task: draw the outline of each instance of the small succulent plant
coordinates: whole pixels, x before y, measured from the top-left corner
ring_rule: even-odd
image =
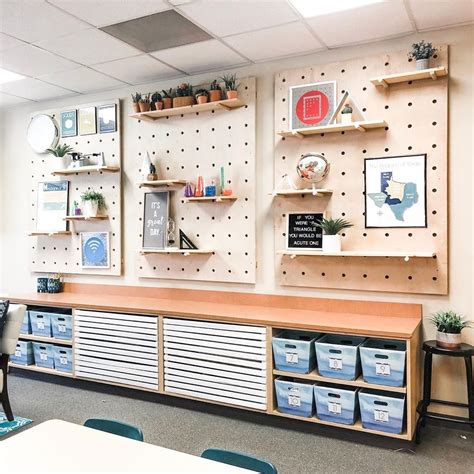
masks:
[[[179,97],[183,97],[192,96],[193,94],[193,87],[188,83],[181,83],[176,89],[176,96]]]
[[[131,94],[132,99],[133,103],[137,103],[140,102],[142,96],[141,93],[137,92],[135,94]]]
[[[84,202],[88,201],[92,201],[97,202],[98,208],[99,209],[105,209],[106,207],[105,199],[103,194],[101,193],[95,192],[94,190],[90,190],[90,191],[83,192],[81,195],[81,200]]]
[[[431,321],[437,328],[439,332],[454,334],[460,334],[463,329],[466,328],[471,327],[471,322],[463,320],[463,318],[459,315],[453,311],[440,311],[432,315]]]
[[[151,102],[155,103],[161,101],[162,99],[162,97],[160,93],[158,92],[154,92],[151,96]]]
[[[205,89],[198,89],[195,93],[195,97],[198,98],[196,97],[204,96],[208,97],[209,95],[208,91]]]
[[[331,219],[333,218],[327,219],[323,218],[316,224],[321,227],[325,235],[336,235],[343,230],[348,228],[353,227],[353,224],[344,219],[340,218],[336,219]]]
[[[417,43],[412,44],[412,50],[408,54],[408,58],[416,60],[425,59],[429,59],[437,53],[437,49],[433,47],[431,42],[426,43],[422,40]]]
[[[221,79],[224,83],[227,91],[236,91],[239,85],[239,84],[236,83],[236,74],[229,74],[221,77]]]
[[[173,98],[175,97],[175,93],[172,87],[168,90],[162,90],[162,97],[165,98]]]
[[[70,145],[64,144],[58,144],[56,147],[47,149],[47,153],[57,157],[63,157],[70,153],[74,151],[72,147]]]
[[[221,90],[221,87],[217,80],[218,79],[216,79],[212,81],[209,88],[211,90]]]
[[[141,97],[140,102],[145,103],[150,103],[150,98],[151,94],[149,93],[145,94],[144,93]]]

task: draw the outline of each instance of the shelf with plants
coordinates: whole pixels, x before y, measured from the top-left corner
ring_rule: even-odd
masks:
[[[107,215],[87,216],[85,215],[70,215],[72,216],[67,216],[62,220],[69,221],[84,221],[93,220],[91,221],[98,220],[105,220],[109,219],[109,216]]]
[[[273,191],[270,195],[277,197],[283,197],[281,198],[307,195],[311,195],[315,197],[321,197],[332,194],[334,190],[328,189],[320,189],[314,188],[316,189],[289,189],[281,190],[277,189]]]
[[[185,180],[171,179],[167,179],[165,180],[148,180],[142,181],[138,183],[139,188],[145,187],[160,188],[174,188],[178,187],[185,186],[186,182]]]
[[[120,171],[120,167],[110,166],[103,166],[87,165],[89,166],[84,166],[76,168],[69,168],[58,170],[53,171],[51,175],[57,176],[61,176],[77,174],[84,173],[91,173],[91,172],[95,173],[104,172],[114,173]]]
[[[337,123],[324,126],[313,127],[301,129],[282,131],[276,133],[283,137],[289,137],[304,138],[307,136],[349,131],[355,131],[366,132],[366,131],[388,127],[388,124],[382,120],[377,121],[360,121],[349,123]]]
[[[433,68],[426,69],[381,76],[371,79],[370,81],[373,85],[382,87],[387,88],[392,84],[396,84],[410,81],[414,81],[428,79],[436,80],[441,77],[447,76],[448,72],[446,67],[437,67]]]
[[[33,334],[20,334],[19,339],[21,340],[25,340],[39,342],[49,343],[63,345],[72,346],[72,340],[68,340],[60,339],[52,337],[37,336]]]
[[[62,236],[66,236],[71,235],[71,231],[33,231],[28,234],[28,236],[53,236],[57,237]]]
[[[437,255],[433,252],[403,251],[383,251],[361,250],[356,251],[354,250],[350,250],[335,252],[328,252],[317,250],[281,250],[276,253],[283,255],[293,258],[300,256],[321,257],[367,257],[390,258],[402,258],[406,260],[412,258],[433,258]]]
[[[220,195],[216,196],[212,196],[194,197],[185,197],[184,200],[185,203],[208,202],[224,203],[236,201],[239,198],[236,196],[229,196]]]
[[[72,373],[62,372],[55,369],[51,369],[35,366],[37,365],[25,365],[9,362],[9,367],[26,370],[38,372],[55,375],[71,378],[74,378],[74,375]]]
[[[142,249],[140,252],[141,255],[152,255],[156,254],[158,255],[163,254],[180,255],[184,256],[199,255],[210,255],[214,253],[214,250],[198,249],[189,249],[167,248],[162,249]]]

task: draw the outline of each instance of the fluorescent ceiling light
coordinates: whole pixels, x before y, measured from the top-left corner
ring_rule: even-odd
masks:
[[[20,80],[25,78],[25,76],[0,68],[0,84],[3,84],[9,82]]]
[[[341,11],[355,9],[360,7],[378,3],[380,3],[385,0],[289,0],[302,16],[307,18],[312,17],[320,16]]]

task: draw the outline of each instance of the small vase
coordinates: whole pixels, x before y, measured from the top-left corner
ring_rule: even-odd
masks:
[[[232,99],[236,99],[238,95],[237,91],[235,90],[227,90],[226,93],[227,99],[231,100]]]
[[[429,58],[424,58],[426,59],[420,59],[416,60],[416,68],[417,70],[421,70],[428,69],[430,60]]]
[[[96,217],[98,213],[98,205],[97,201],[93,201],[89,200],[84,202],[84,213],[86,217]]]
[[[340,235],[336,234],[337,235],[323,235],[323,252],[325,252],[336,253],[341,251],[341,240],[342,240]]]
[[[149,102],[139,102],[139,103],[140,112],[146,112],[150,111],[151,105]]]
[[[207,103],[208,99],[208,97],[206,96],[198,96],[197,98],[197,102],[198,104],[202,104]]]
[[[342,113],[341,116],[341,123],[344,124],[348,124],[352,123],[352,113]]]
[[[135,102],[133,102],[132,105],[132,109],[134,112],[135,113],[139,113],[140,111],[139,103]]]
[[[222,97],[222,91],[220,90],[209,90],[209,101],[212,102],[220,101]]]
[[[163,109],[168,109],[172,108],[172,98],[168,97],[164,97],[162,100],[163,104]]]
[[[461,343],[461,334],[448,333],[437,331],[436,336],[437,346],[448,349],[455,349],[460,347]]]
[[[52,278],[48,278],[47,281],[47,292],[50,293],[60,293],[62,288],[61,280],[60,279]]]

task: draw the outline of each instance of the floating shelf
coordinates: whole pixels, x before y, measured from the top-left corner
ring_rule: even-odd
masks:
[[[53,171],[51,175],[57,176],[70,175],[78,173],[101,172],[116,172],[120,171],[120,167],[106,166],[84,166],[82,167],[69,169],[57,170]]]
[[[71,235],[71,231],[35,231],[28,234],[30,236],[60,236]]]
[[[242,107],[246,105],[243,101],[237,98],[238,99],[229,99],[207,103],[161,110],[130,114],[129,117],[141,120],[154,121],[162,118],[195,113],[219,109],[230,110]]]
[[[437,67],[421,70],[417,70],[409,72],[395,74],[383,76],[371,79],[370,82],[376,86],[380,86],[386,88],[388,88],[390,84],[395,84],[409,81],[413,81],[427,79],[437,80],[440,77],[447,76],[449,71],[444,67]]]
[[[274,190],[270,195],[277,197],[290,197],[302,195],[312,195],[316,197],[320,197],[323,195],[329,195],[333,193],[333,190],[327,189],[296,189],[298,190],[291,189],[286,190]]]
[[[199,202],[216,202],[220,203],[225,202],[230,202],[234,201],[238,199],[236,196],[206,196],[204,197],[194,197],[184,198],[184,202],[186,203]]]
[[[48,337],[38,336],[31,334],[20,334],[19,339],[24,340],[28,340],[38,342],[40,342],[58,344],[72,346],[72,341],[70,340],[65,340],[57,338],[52,337]]]
[[[388,126],[385,121],[360,121],[347,124],[338,123],[324,126],[300,129],[288,131],[281,131],[277,134],[283,137],[291,137],[304,138],[305,136],[316,135],[346,131],[352,131],[356,130],[362,132],[373,129],[384,128]]]
[[[179,186],[183,186],[187,183],[186,182],[185,180],[157,180],[155,181],[143,181],[138,183],[139,188],[140,187],[158,187],[165,188],[163,187],[170,188]]]
[[[401,258],[407,260],[411,258],[432,258],[436,256],[436,253],[432,252],[415,252],[409,251],[405,252],[399,251],[352,251],[330,252],[326,252],[315,250],[283,250],[276,253],[283,255],[290,256],[290,258],[294,258],[298,256],[325,257],[358,257]]]
[[[191,249],[164,248],[166,249],[142,249],[140,252],[141,255],[164,254],[174,254],[186,256],[193,255],[207,255],[215,253],[213,250]]]
[[[72,216],[67,216],[62,220],[69,221],[77,221],[98,220],[105,220],[109,218],[109,216],[107,215],[90,216],[78,215],[79,216],[74,215]]]
[[[50,374],[66,377],[72,378],[75,376],[71,373],[63,372],[53,369],[51,369],[40,367],[35,366],[37,365],[23,365],[10,362],[8,366],[15,368],[27,370]]]

